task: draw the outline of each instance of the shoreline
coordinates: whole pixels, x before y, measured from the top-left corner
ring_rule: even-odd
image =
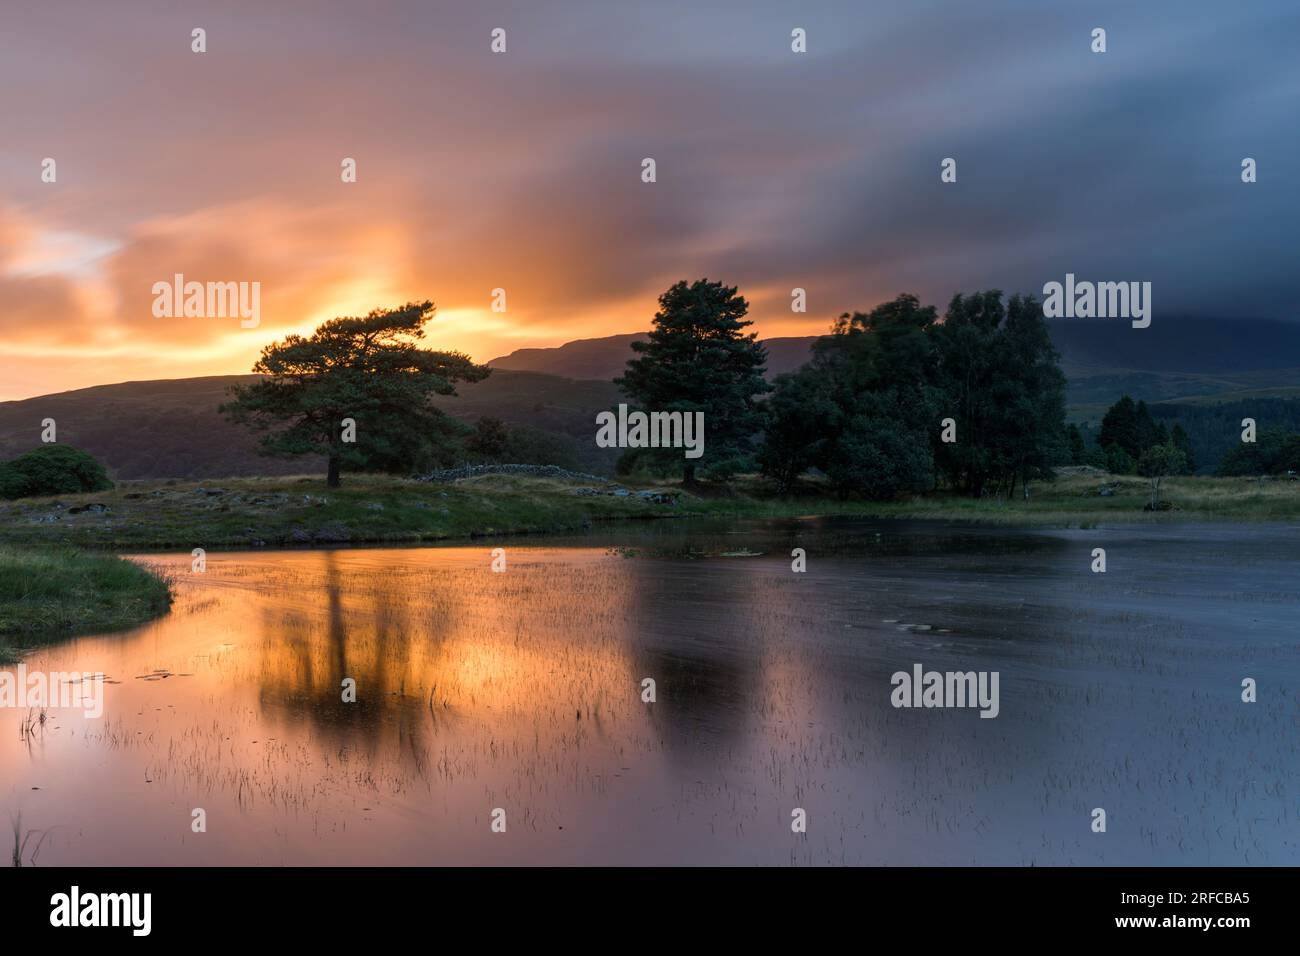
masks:
[[[69,547],[96,554],[329,547],[343,545],[419,545],[515,536],[558,535],[585,531],[605,523],[703,518],[740,519],[843,517],[942,521],[970,525],[1058,529],[1196,522],[1252,523],[1300,520],[1300,482],[1198,477],[1166,480],[1166,496],[1174,510],[1143,512],[1148,483],[1139,478],[1072,474],[1032,487],[1030,501],[963,498],[939,493],[890,502],[841,499],[812,488],[790,497],[773,496],[759,480],[741,481],[730,494],[707,488],[686,490],[669,484],[591,486],[565,479],[494,475],[441,484],[369,475],[349,476],[340,489],[326,489],[323,479],[312,477],[230,479],[223,481],[122,482],[112,491],[0,503],[0,547],[29,548]]]
[[[76,636],[125,630],[159,618],[169,611],[173,597],[170,582],[154,570],[116,555],[83,552],[65,548],[17,548],[0,544],[0,667],[19,663],[30,650]]]

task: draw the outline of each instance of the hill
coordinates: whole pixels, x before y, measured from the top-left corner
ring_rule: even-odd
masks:
[[[1300,397],[1300,324],[1273,320],[1232,321],[1189,317],[1170,317],[1139,331],[1120,321],[1064,319],[1048,321],[1068,381],[1067,396],[1075,420],[1093,420],[1123,393],[1150,402],[1192,399],[1202,402],[1236,401],[1257,396]],[[611,379],[623,372],[626,361],[633,356],[631,342],[645,338],[645,332],[574,341],[558,347],[521,349],[487,363],[495,368],[531,371],[574,378]],[[796,369],[806,361],[816,336],[769,338],[762,341],[769,351],[768,378]]]
[[[490,360],[487,364],[493,368],[544,373],[577,379],[597,379],[610,380],[623,374],[627,361],[635,357],[631,344],[647,337],[646,333],[634,333],[591,339],[576,340],[557,347],[519,349],[507,355]],[[808,361],[810,348],[817,336],[777,337],[760,341],[768,350],[767,378],[795,370]]]
[[[1124,323],[1099,320],[1058,320],[1049,324],[1068,379],[1067,392],[1071,420],[1097,422],[1106,408],[1124,393],[1151,403],[1177,403],[1181,406],[1233,404],[1214,419],[1215,439],[1205,450],[1206,465],[1219,457],[1223,422],[1244,412],[1234,403],[1300,397],[1300,326],[1283,322],[1235,322],[1171,318],[1138,331]],[[0,404],[0,460],[36,447],[43,418],[56,419],[59,441],[91,451],[117,478],[210,478],[297,474],[317,470],[321,463],[303,459],[280,460],[256,455],[254,434],[226,422],[216,411],[231,385],[255,379],[249,374],[106,385]],[[489,362],[495,372],[483,382],[460,387],[458,397],[438,400],[449,413],[470,423],[485,415],[573,437],[583,471],[611,474],[618,450],[596,448],[592,437],[596,412],[614,407],[621,398],[610,379],[622,372],[638,333],[571,342],[555,348],[522,349]],[[769,353],[769,377],[795,369],[806,360],[815,336],[763,339]],[[1197,426],[1212,419],[1179,409],[1161,415]]]
[[[8,459],[39,445],[42,419],[54,418],[59,442],[84,449],[103,461],[115,479],[208,478],[301,474],[322,469],[324,463],[307,458],[279,459],[261,456],[255,451],[256,436],[245,428],[230,424],[216,411],[232,385],[256,380],[255,375],[232,375],[105,385],[0,404],[0,459]],[[575,436],[584,470],[610,473],[618,450],[597,449],[592,440],[595,414],[618,403],[617,390],[609,381],[574,381],[542,373],[497,371],[480,383],[459,386],[459,396],[439,398],[437,403],[455,417],[472,422],[485,415]]]

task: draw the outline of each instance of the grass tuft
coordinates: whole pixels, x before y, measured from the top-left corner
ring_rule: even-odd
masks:
[[[40,551],[0,547],[0,664],[16,663],[24,649],[46,641],[83,633],[110,631],[132,626],[164,613],[171,604],[169,584],[150,570],[115,556],[86,553],[63,547]]]

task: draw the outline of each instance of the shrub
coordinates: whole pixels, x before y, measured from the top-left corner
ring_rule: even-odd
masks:
[[[827,463],[826,472],[832,483],[843,493],[854,492],[872,500],[889,500],[903,493],[925,491],[933,481],[933,459],[925,437],[912,434],[896,421],[858,416],[852,420],[836,444]]]
[[[46,445],[0,465],[0,497],[15,498],[110,490],[114,487],[101,464],[90,454],[65,445]]]

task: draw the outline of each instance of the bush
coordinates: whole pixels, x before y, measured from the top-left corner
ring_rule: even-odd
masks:
[[[46,445],[0,465],[0,497],[15,498],[102,491],[110,490],[114,487],[102,465],[90,454],[65,445]]]
[[[896,421],[860,416],[852,420],[837,442],[827,463],[826,472],[831,481],[842,493],[855,492],[871,500],[889,500],[907,492],[919,492],[927,489],[933,481],[933,459],[924,435],[912,435]]]
[[[1300,434],[1289,433],[1280,428],[1265,427],[1260,430],[1256,442],[1240,443],[1225,455],[1218,470],[1219,476],[1257,476],[1288,473],[1300,469]]]
[[[1113,443],[1105,447],[1106,468],[1110,473],[1120,475],[1134,474],[1137,466],[1134,459],[1126,450],[1117,444]]]
[[[508,462],[541,465],[551,465],[570,470],[577,470],[581,468],[578,442],[573,436],[528,425],[514,425],[509,427],[504,455]]]

